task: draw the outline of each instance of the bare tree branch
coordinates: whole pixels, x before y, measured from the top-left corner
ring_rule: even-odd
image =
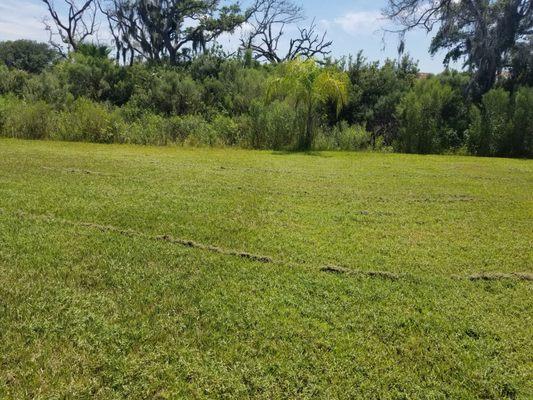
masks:
[[[332,42],[326,40],[326,34],[320,35],[316,32],[317,28],[314,20],[308,28],[298,28],[299,36],[288,40],[288,48],[284,52],[280,49],[282,40],[286,33],[286,26],[295,25],[303,21],[304,17],[302,8],[289,0],[256,0],[252,13],[247,22],[249,28],[240,41],[241,49],[250,50],[254,53],[255,59],[262,59],[274,63],[278,63],[299,57],[308,58],[328,55]]]
[[[50,33],[50,44],[58,50],[64,45],[69,49],[76,50],[79,44],[83,42],[86,38],[94,34],[97,27],[96,20],[96,16],[98,8],[95,0],[62,0],[66,9],[66,15],[61,15],[53,0],[41,0],[46,6],[52,22],[51,24],[48,19],[44,19],[45,29]],[[62,44],[58,43],[53,38],[57,35],[60,37]],[[64,54],[62,48],[60,53]]]

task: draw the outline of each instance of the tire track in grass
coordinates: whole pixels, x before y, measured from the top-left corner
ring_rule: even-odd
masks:
[[[225,255],[238,257],[256,262],[265,263],[274,263],[273,259],[269,257],[231,249],[227,249],[216,246],[201,243],[191,240],[173,237],[169,235],[151,235],[130,229],[121,228],[110,225],[105,225],[89,222],[75,221],[44,214],[36,214],[30,213],[20,210],[11,213],[1,208],[0,212],[13,215],[22,218],[30,220],[62,224],[77,227],[75,226],[93,229],[106,233],[113,233],[128,237],[136,237],[150,240],[167,242],[180,245],[184,247],[199,249]]]
[[[20,210],[12,212],[0,208],[0,213],[9,214],[21,218],[29,220],[63,224],[75,227],[82,227],[96,230],[106,233],[113,233],[127,237],[135,237],[155,241],[161,241],[186,247],[210,252],[223,255],[236,257],[259,263],[283,265],[293,267],[301,267],[302,265],[286,261],[276,260],[271,257],[232,249],[223,248],[216,246],[197,242],[192,240],[175,237],[167,234],[163,235],[151,235],[130,229],[126,229],[110,225],[106,225],[88,222],[70,220],[47,214],[35,214]],[[387,271],[361,270],[353,269],[335,265],[326,265],[319,268],[321,272],[332,274],[348,276],[364,276],[370,278],[396,281],[402,279],[417,279],[411,274],[398,274]],[[462,280],[465,279],[472,282],[479,281],[495,281],[513,279],[525,281],[533,281],[533,274],[525,272],[499,273],[501,272],[485,273],[484,272],[466,276],[462,275],[450,275],[449,278]]]

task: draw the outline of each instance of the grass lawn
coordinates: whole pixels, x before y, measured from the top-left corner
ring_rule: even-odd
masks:
[[[533,282],[527,279],[533,272],[533,161],[488,158],[359,153],[291,154],[237,150],[164,148],[27,141],[0,139],[0,399],[15,399],[169,399],[184,398],[477,399],[533,399]]]

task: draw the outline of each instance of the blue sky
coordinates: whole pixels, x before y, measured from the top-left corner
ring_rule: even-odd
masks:
[[[332,51],[335,57],[350,54],[356,54],[359,50],[363,50],[365,56],[370,60],[382,60],[388,57],[396,58],[397,39],[392,35],[386,36],[384,41],[381,28],[389,24],[380,14],[381,9],[386,5],[386,0],[300,0],[306,15],[309,19],[315,18],[321,30],[327,30],[328,38],[333,41]],[[41,0],[0,0],[0,40],[9,40],[24,38],[45,41],[49,38],[43,28],[42,19],[46,14],[46,10]],[[430,38],[422,30],[408,34],[406,48],[413,58],[419,61],[420,69],[425,72],[438,72],[442,70],[442,54],[431,57],[428,53]],[[101,39],[105,39],[107,33],[101,32]],[[227,43],[231,43],[231,39],[226,39]]]

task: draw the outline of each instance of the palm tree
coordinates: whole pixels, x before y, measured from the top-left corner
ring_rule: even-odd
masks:
[[[311,148],[314,137],[314,131],[315,117],[318,106],[328,101],[334,101],[338,114],[347,102],[349,79],[346,74],[332,67],[321,67],[313,59],[303,60],[297,59],[286,63],[280,67],[280,75],[269,82],[267,93],[269,99],[280,96],[286,98],[293,103],[297,109],[302,109],[305,117],[305,130],[301,137],[300,147],[307,150]]]

